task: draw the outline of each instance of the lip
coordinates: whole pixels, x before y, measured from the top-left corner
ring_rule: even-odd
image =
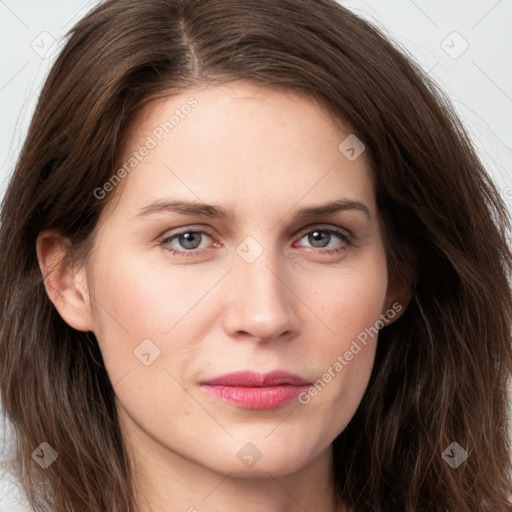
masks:
[[[281,370],[276,370],[268,373],[262,373],[251,371],[241,371],[227,374],[205,380],[200,382],[201,388],[206,392],[221,400],[241,408],[264,410],[276,409],[284,406],[296,399],[298,395],[309,387],[311,383],[305,379],[293,373]]]
[[[258,387],[271,387],[286,384],[299,386],[312,384],[296,374],[286,371],[280,370],[276,370],[267,373],[263,373],[252,371],[240,371],[227,374],[201,381],[200,384],[231,386]]]

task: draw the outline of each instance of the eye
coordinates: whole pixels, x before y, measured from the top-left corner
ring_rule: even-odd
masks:
[[[311,243],[313,248],[324,249],[324,250],[318,252],[330,254],[345,252],[348,246],[352,245],[352,236],[338,229],[322,227],[317,227],[302,234],[300,240],[307,238],[308,243]],[[327,249],[326,248],[333,239],[333,237],[341,240],[342,241]]]
[[[173,254],[190,255],[199,254],[199,252],[195,252],[198,248],[204,236],[211,237],[210,233],[202,227],[198,229],[190,229],[174,234],[163,239],[160,243],[167,250]],[[168,246],[175,238],[184,250],[170,246]]]
[[[323,227],[318,227],[309,231],[303,232],[299,240],[307,237],[308,242],[312,244],[312,248],[321,249],[318,252],[325,254],[338,254],[346,251],[349,246],[353,245],[352,236],[339,229]],[[209,231],[204,228],[197,228],[193,229],[189,229],[169,235],[159,242],[165,249],[173,254],[179,255],[190,256],[200,255],[202,252],[201,243],[206,235],[209,239],[213,236]],[[329,248],[329,243],[337,238],[341,241]],[[174,240],[181,248],[171,245]]]

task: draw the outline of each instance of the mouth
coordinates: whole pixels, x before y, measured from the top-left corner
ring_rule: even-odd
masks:
[[[265,374],[251,371],[242,371],[223,375],[200,382],[201,388],[206,392],[223,401],[241,408],[263,410],[268,410],[280,408],[295,400],[299,394],[307,390],[312,384],[305,379],[295,374],[285,371],[277,370]]]

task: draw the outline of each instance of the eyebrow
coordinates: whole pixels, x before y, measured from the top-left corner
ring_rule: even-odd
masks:
[[[135,217],[140,218],[159,213],[175,213],[192,216],[201,216],[223,220],[233,220],[234,216],[233,212],[217,205],[212,205],[197,201],[188,201],[168,199],[159,199],[140,209],[139,213]],[[312,217],[333,215],[341,211],[359,211],[363,213],[371,220],[371,215],[369,207],[365,204],[359,201],[348,199],[341,199],[336,201],[331,202],[321,205],[306,207],[295,212],[293,216],[293,220],[312,218]]]

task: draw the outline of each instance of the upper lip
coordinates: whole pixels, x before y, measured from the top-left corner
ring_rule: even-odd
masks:
[[[232,386],[259,387],[268,387],[286,384],[299,386],[304,385],[309,385],[310,382],[299,376],[290,372],[281,370],[275,370],[267,373],[263,373],[252,371],[240,371],[222,375],[209,379],[200,382],[200,384]]]

